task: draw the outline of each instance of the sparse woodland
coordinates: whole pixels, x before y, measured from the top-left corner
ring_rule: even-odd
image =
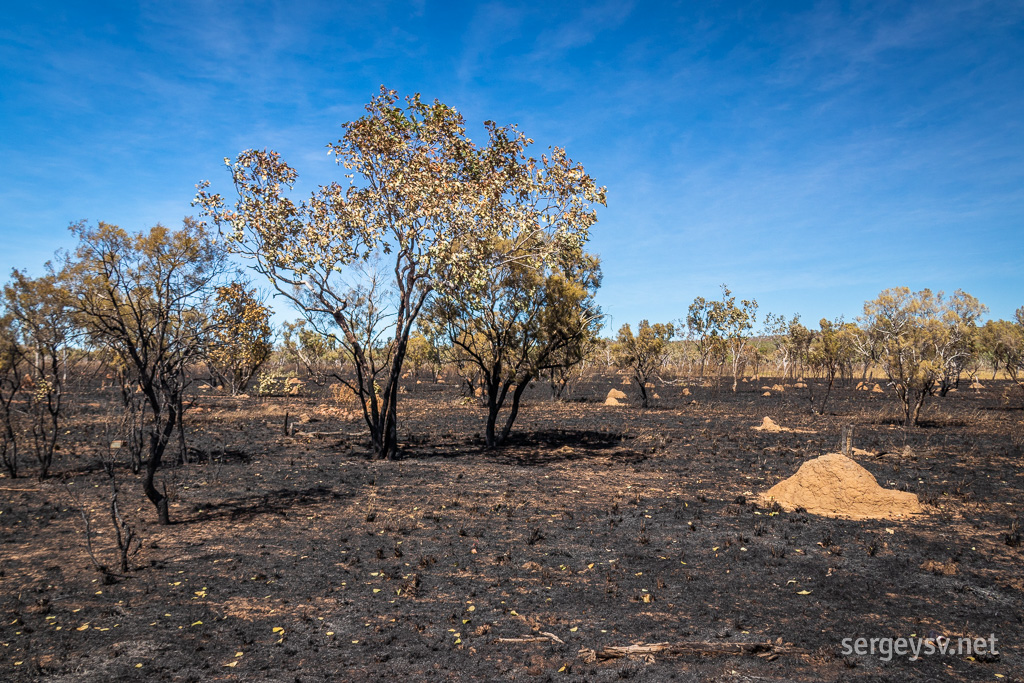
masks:
[[[1024,306],[1011,321],[986,319],[987,307],[968,293],[888,288],[864,303],[861,317],[816,322],[759,312],[754,293],[702,293],[677,320],[624,326],[603,339],[601,256],[587,251],[607,191],[561,148],[538,153],[524,131],[487,121],[484,143],[472,143],[457,109],[382,89],[330,147],[339,173],[302,200],[291,193],[299,172],[272,151],[249,150],[226,162],[229,177],[198,184],[197,217],[136,232],[101,222],[70,227],[75,244],[45,265],[12,272],[0,305],[0,427],[4,681],[52,675],[61,680],[260,678],[373,679],[386,670],[439,680],[548,674],[572,680],[611,680],[653,665],[659,681],[675,670],[658,647],[623,661],[599,648],[674,641],[786,641],[770,659],[751,658],[745,647],[676,651],[701,675],[716,676],[718,656],[739,656],[751,680],[880,679],[888,674],[848,667],[823,635],[825,613],[868,631],[872,615],[857,600],[871,581],[894,581],[895,596],[872,606],[906,631],[997,629],[1018,663],[1024,601],[1019,577],[1024,434]],[[851,425],[878,479],[917,493],[934,514],[899,529],[757,509],[751,498],[811,457],[833,450],[843,425]],[[985,662],[925,662],[926,671],[968,681]],[[803,429],[780,437],[749,431],[766,414]],[[275,332],[270,302],[288,305],[298,318]],[[231,257],[237,256],[269,284],[264,292]],[[625,392],[625,406],[602,406],[609,388]],[[93,649],[92,668],[78,659]]]

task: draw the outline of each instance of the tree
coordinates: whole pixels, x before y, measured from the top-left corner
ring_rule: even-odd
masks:
[[[818,332],[805,332],[803,343],[805,363],[827,381],[824,394],[819,405],[814,406],[814,382],[808,381],[808,393],[814,412],[820,415],[824,413],[837,375],[852,363],[856,352],[852,336],[857,327],[851,323],[844,323],[841,317],[835,321],[820,319]]]
[[[940,314],[940,326],[935,351],[937,359],[941,366],[941,374],[939,378],[939,396],[946,396],[950,389],[958,385],[961,374],[968,363],[976,354],[979,340],[978,320],[988,309],[978,299],[958,289],[943,307]]]
[[[74,253],[67,256],[61,276],[74,296],[70,303],[79,324],[95,344],[109,348],[123,367],[131,391],[138,391],[145,399],[149,422],[143,491],[156,508],[160,524],[170,524],[166,486],[161,493],[154,481],[165,451],[176,429],[182,429],[185,407],[183,397],[189,382],[187,366],[200,360],[214,326],[209,315],[219,285],[230,270],[225,253],[203,224],[187,218],[181,229],[172,231],[160,225],[133,235],[116,226],[101,222],[93,228],[83,222],[70,227],[80,242]]]
[[[552,400],[563,400],[571,395],[574,386],[584,377],[598,350],[601,342],[599,335],[602,316],[571,342],[552,354],[553,362],[544,370],[550,387]]]
[[[906,286],[884,290],[875,300],[866,302],[861,323],[867,338],[860,344],[870,349],[886,374],[903,408],[905,425],[918,425],[921,410],[925,401],[945,379],[958,372],[969,349],[970,331],[984,308],[976,299],[960,291],[947,301],[942,292],[934,293],[928,289],[913,293]]]
[[[703,378],[707,359],[716,358],[719,365],[719,380],[726,361],[731,360],[733,380],[733,392],[737,392],[739,371],[743,361],[746,344],[750,331],[756,321],[756,312],[758,305],[756,300],[742,300],[737,307],[736,298],[726,285],[722,284],[722,299],[710,301],[698,296],[689,307],[687,319],[687,326],[701,359],[701,376]]]
[[[803,368],[807,368],[811,346],[816,334],[800,323],[799,318],[795,317],[789,324],[787,333],[781,345],[790,361],[795,364],[800,363]]]
[[[768,313],[765,317],[759,337],[761,351],[765,361],[774,363],[777,375],[783,379],[787,376],[793,359],[785,342],[791,324],[799,321],[799,314],[795,315],[790,323],[783,315],[775,315]]]
[[[727,286],[722,284],[722,299],[716,313],[717,327],[721,332],[725,344],[729,351],[729,358],[731,359],[733,380],[732,389],[734,393],[738,390],[738,381],[743,359],[743,351],[750,331],[756,321],[756,313],[758,305],[756,300],[741,300],[739,306]]]
[[[335,182],[319,187],[308,200],[295,203],[285,195],[298,176],[275,152],[247,150],[229,165],[238,197],[231,209],[205,182],[198,185],[197,203],[227,235],[234,250],[252,259],[253,263],[317,330],[329,335],[335,328],[354,364],[356,378],[348,383],[360,399],[375,458],[392,458],[397,450],[397,397],[409,336],[426,301],[438,287],[483,283],[496,264],[518,260],[538,264],[581,248],[596,217],[591,204],[605,202],[605,192],[558,147],[538,161],[525,155],[531,141],[514,127],[485,122],[489,143],[480,149],[466,137],[463,118],[455,109],[436,101],[427,105],[415,94],[402,105],[395,92],[383,89],[366,107],[367,115],[344,125],[344,136],[328,148],[350,173],[348,187]],[[489,253],[494,237],[503,238],[506,250],[497,260]]]
[[[41,480],[47,477],[55,455],[61,430],[61,422],[66,411],[66,387],[69,360],[78,355],[68,347],[76,332],[68,309],[69,296],[47,263],[48,274],[38,278],[31,278],[16,269],[12,273],[12,280],[4,289],[4,303],[22,353],[22,363],[27,373],[22,402],[27,423],[24,430],[28,436],[38,464],[38,475]],[[8,410],[8,419],[14,414]]]
[[[512,261],[499,266],[492,281],[465,291],[451,291],[437,296],[425,310],[424,325],[433,330],[431,335],[444,337],[459,357],[461,371],[479,375],[487,410],[485,442],[488,449],[498,448],[505,443],[517,417],[523,392],[542,372],[560,368],[571,368],[582,361],[600,326],[601,314],[593,299],[601,279],[599,263],[594,257],[582,253],[579,260],[539,269],[526,262]],[[512,400],[501,431],[497,430],[498,418],[508,398]]]
[[[428,368],[432,379],[436,380],[441,364],[441,358],[440,351],[421,329],[413,330],[409,338],[407,350],[407,360],[411,365],[411,371],[414,377],[418,377],[423,368]]]
[[[214,309],[212,314],[214,326],[206,358],[211,371],[221,386],[226,387],[233,396],[245,392],[252,378],[269,359],[273,350],[273,333],[269,323],[271,312],[257,296],[257,291],[244,282],[235,282],[217,288]]]
[[[721,343],[720,325],[717,302],[707,300],[702,297],[698,296],[689,306],[686,322],[687,331],[694,344],[697,354],[700,359],[700,379],[704,378],[707,362],[714,350],[715,346]]]
[[[668,344],[675,332],[673,324],[651,324],[646,320],[642,320],[639,324],[635,337],[628,323],[621,327],[613,349],[616,365],[629,370],[639,390],[643,408],[648,407],[649,399],[647,391],[647,385],[661,367],[668,352]]]
[[[986,350],[992,357],[994,366],[1002,366],[1011,380],[1024,392],[1024,306],[1016,310],[1014,320],[1010,321],[991,321],[986,326],[985,342]]]
[[[23,372],[24,350],[21,346],[18,334],[11,315],[7,313],[0,317],[0,458],[10,478],[18,478],[19,472],[18,434],[15,402],[21,392],[25,373]]]
[[[999,320],[989,320],[979,331],[977,343],[977,350],[979,357],[992,369],[992,380],[996,379],[1003,362],[1013,344],[1015,330],[1013,321]]]

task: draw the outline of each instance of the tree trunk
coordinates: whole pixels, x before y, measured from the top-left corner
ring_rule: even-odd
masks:
[[[375,460],[389,460],[394,459],[397,449],[397,426],[393,410],[385,410],[378,413],[375,419],[371,420],[370,426],[372,449],[371,458]]]
[[[147,497],[154,505],[157,511],[159,525],[169,525],[169,506],[166,491],[162,492],[157,489],[154,482],[155,474],[160,466],[163,455],[174,431],[178,417],[175,409],[171,407],[166,421],[162,429],[154,429],[150,436],[150,449],[143,484],[143,488]]]
[[[913,419],[912,424],[915,426],[920,426],[920,414],[927,395],[927,390],[922,388],[918,393],[915,399],[915,404],[913,408],[912,415]]]
[[[528,378],[518,384],[513,392],[512,401],[512,405],[500,438],[499,446],[506,442],[519,411],[520,402],[521,396],[532,379]]]
[[[13,434],[10,429],[5,429],[5,434],[3,442],[0,446],[0,453],[2,456],[3,463],[11,479],[15,479],[19,477],[18,464],[17,444]]]
[[[636,377],[634,378],[638,385],[641,397],[641,404],[642,408],[648,408],[648,396],[645,384],[646,384],[642,378]]]
[[[485,431],[485,445],[486,449],[491,450],[497,448],[496,431],[496,424],[500,406],[496,395],[496,391],[492,391],[489,385],[488,398],[488,412]]]
[[[835,373],[829,370],[828,381],[824,397],[818,410],[818,415],[823,415],[829,399],[831,390],[833,388]],[[808,377],[808,386],[813,381]]]

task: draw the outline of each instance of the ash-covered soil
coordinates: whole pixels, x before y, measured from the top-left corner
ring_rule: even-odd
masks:
[[[102,562],[113,558],[107,479],[98,461],[108,406],[100,397],[77,416],[53,479],[0,479],[0,680],[122,681],[520,680],[541,681],[682,680],[759,681],[1020,680],[1024,669],[1024,548],[1015,544],[1011,526],[1024,515],[1024,410],[1002,382],[929,400],[925,427],[905,429],[896,423],[892,397],[838,387],[827,415],[813,416],[804,391],[791,387],[762,397],[761,382],[743,383],[738,394],[695,383],[656,387],[660,398],[651,409],[601,405],[609,388],[624,388],[619,377],[609,376],[581,385],[570,402],[550,402],[542,385],[530,390],[510,447],[496,454],[482,450],[483,410],[450,384],[410,383],[401,404],[402,460],[369,462],[362,419],[320,397],[238,398],[202,394],[190,415],[189,459],[161,473],[174,497],[170,527],[159,527],[134,475],[120,470],[121,503],[144,540],[133,571],[116,581],[104,580],[86,555],[82,504],[97,532],[92,544]],[[916,493],[928,512],[908,521],[846,521],[757,507],[754,496],[794,473],[804,460],[838,449],[842,425],[854,424],[854,445],[872,454],[855,457],[883,486]],[[845,657],[841,639],[912,636],[996,636],[1000,656]],[[781,640],[807,652],[780,656],[668,655],[591,662],[585,651],[639,643],[760,642]],[[773,433],[751,430],[765,417],[797,431]],[[295,437],[283,434],[284,412],[298,420]],[[501,641],[546,633],[534,643]]]

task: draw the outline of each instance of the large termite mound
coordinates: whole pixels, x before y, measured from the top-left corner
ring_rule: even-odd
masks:
[[[612,388],[607,395],[604,404],[607,405],[620,405],[620,400],[626,399],[626,394],[619,390]]]
[[[864,519],[893,519],[923,512],[916,494],[881,488],[872,474],[852,460],[840,454],[830,453],[803,463],[794,475],[776,485],[760,496],[760,503],[765,506],[777,501],[784,510],[791,511],[801,507],[811,514],[857,520]]]

